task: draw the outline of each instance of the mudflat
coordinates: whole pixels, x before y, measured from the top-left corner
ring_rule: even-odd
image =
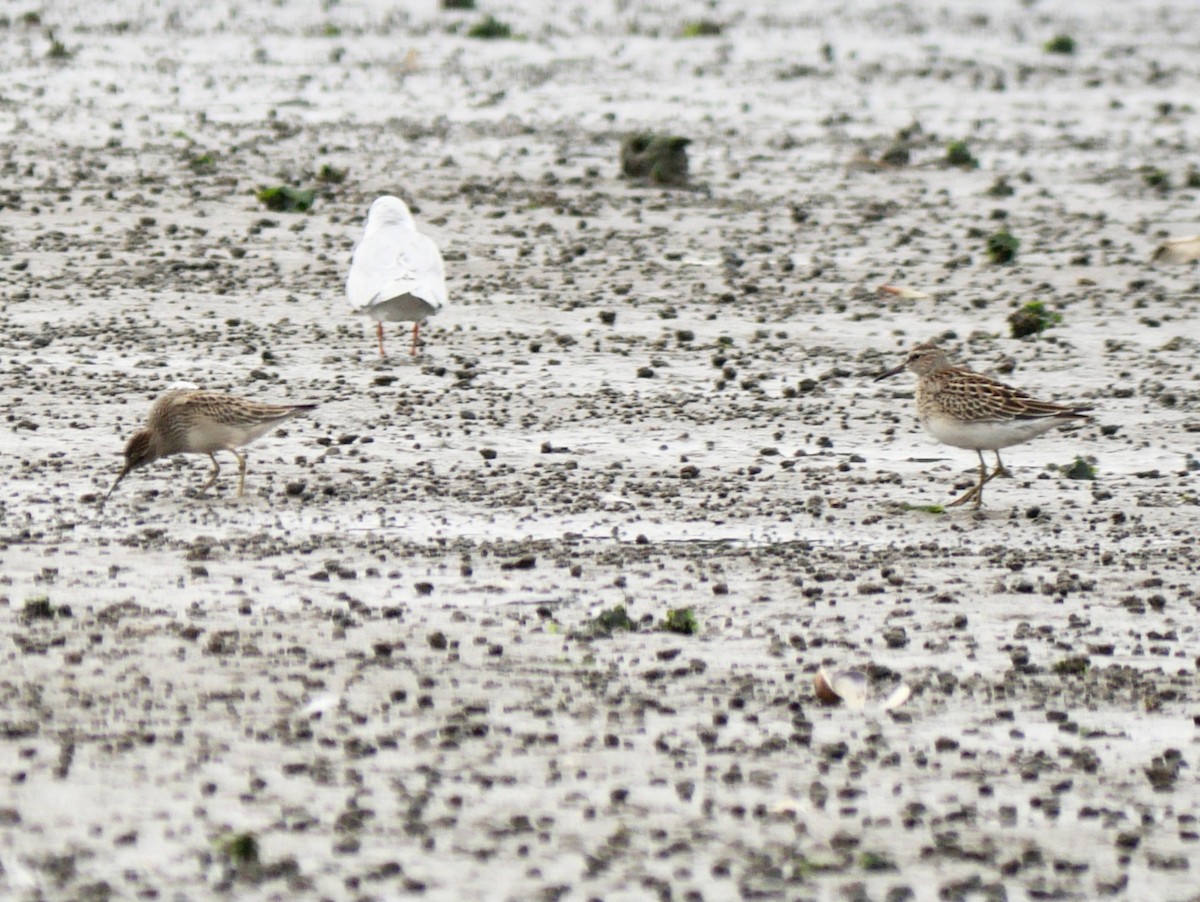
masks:
[[[1197,579],[1200,267],[1152,258],[1164,240],[1199,233],[1198,9],[1121,0],[1070,6],[848,2],[826,8],[756,3],[694,7],[633,2],[511,5],[462,12],[371,3],[176,5],[50,3],[0,20],[0,452],[0,694],[0,892],[18,899],[669,899],[1197,898]],[[975,454],[940,445],[916,424],[910,375],[872,382],[921,340],[1041,398],[1095,407],[1093,419],[1008,450],[981,512],[941,509],[976,478]],[[450,305],[426,324],[417,358],[394,327],[381,360],[370,320],[350,315],[343,280],[370,201],[385,192],[403,197],[446,256]],[[252,444],[243,499],[231,456],[206,495],[207,457],[175,457],[129,475],[104,507],[125,443],[159,393],[178,383],[319,409]],[[689,138],[687,184],[668,187],[621,176],[621,140],[640,132]],[[870,697],[863,709],[821,705],[812,689],[818,668],[861,671]],[[287,186],[307,210],[268,210],[257,192]],[[1009,317],[1020,311],[1047,328],[1015,339]],[[511,36],[470,36],[490,11]],[[878,702],[904,683],[912,698],[890,712]]]

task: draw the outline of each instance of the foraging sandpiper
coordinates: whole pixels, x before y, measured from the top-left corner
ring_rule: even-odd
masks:
[[[413,322],[411,355],[416,356],[419,327],[422,320],[440,311],[447,299],[443,259],[435,242],[419,231],[407,205],[397,197],[386,195],[376,199],[369,209],[363,238],[354,250],[346,286],[347,297],[354,310],[376,320],[380,356],[384,358],[383,322]]]
[[[913,348],[901,364],[879,375],[876,382],[908,369],[918,376],[916,399],[918,416],[924,428],[938,440],[951,446],[977,451],[980,464],[979,483],[947,506],[957,506],[973,500],[975,509],[981,507],[984,484],[1005,472],[998,450],[1024,442],[1071,420],[1089,418],[1085,415],[1092,407],[1062,405],[1038,400],[1023,392],[990,377],[950,363],[944,351],[932,344],[924,343]],[[984,449],[996,453],[996,467],[989,475],[983,456]]]
[[[165,392],[153,403],[146,425],[129,439],[124,450],[125,462],[123,469],[101,503],[105,502],[127,474],[160,458],[181,453],[208,454],[213,464],[211,476],[201,490],[202,494],[215,482],[220,469],[214,452],[226,449],[238,459],[239,471],[238,497],[244,494],[246,457],[235,449],[257,439],[285,420],[314,409],[317,405],[312,403],[285,405],[266,404],[223,393],[202,390],[180,389]]]

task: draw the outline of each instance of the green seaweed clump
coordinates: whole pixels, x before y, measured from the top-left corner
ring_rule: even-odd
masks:
[[[267,876],[260,855],[260,847],[258,839],[254,833],[246,832],[225,834],[215,840],[217,856],[224,868],[224,876],[220,885],[229,890],[235,881],[254,884],[260,883]]]
[[[485,18],[470,27],[466,35],[471,38],[487,40],[508,39],[512,37],[512,31],[509,25],[488,14]]]
[[[1143,182],[1149,187],[1162,192],[1166,192],[1170,190],[1171,186],[1169,173],[1156,167],[1150,166],[1144,166],[1141,171]]]
[[[699,626],[693,611],[689,608],[670,609],[660,624],[660,630],[687,635],[695,635],[699,630]]]
[[[259,844],[257,838],[252,832],[224,835],[218,842],[218,850],[232,865],[238,868],[258,864],[260,860]]]
[[[475,0],[441,0],[441,8],[445,10],[463,10],[470,11],[476,8]]]
[[[1020,338],[1039,333],[1052,326],[1060,324],[1063,319],[1062,314],[1057,312],[1048,310],[1042,301],[1034,301],[1026,304],[1008,317],[1012,338]]]
[[[57,39],[52,30],[47,33],[47,36],[51,42],[50,48],[47,52],[47,58],[56,61],[66,61],[72,58],[73,54],[64,43]]]
[[[622,605],[617,605],[611,609],[600,613],[593,622],[602,629],[610,633],[617,630],[633,631],[637,627],[629,617],[626,608]]]
[[[1072,656],[1063,659],[1057,662],[1053,666],[1053,672],[1058,675],[1081,676],[1085,676],[1090,666],[1090,659],[1086,656]]]
[[[684,185],[688,179],[688,159],[686,149],[691,140],[680,136],[640,133],[628,136],[622,142],[620,156],[622,172],[627,178],[646,179],[661,185]]]
[[[211,152],[206,152],[190,159],[188,164],[190,169],[197,174],[210,174],[216,171],[217,167],[217,158],[215,154]]]
[[[706,19],[689,22],[684,25],[681,32],[681,36],[687,38],[720,36],[723,31],[723,25],[717,22]]]
[[[919,122],[914,121],[909,125],[898,130],[891,144],[883,153],[877,162],[884,167],[903,167],[910,164],[913,151],[927,141],[922,127]]]
[[[1016,258],[1019,247],[1019,240],[1015,237],[1005,228],[989,236],[987,240],[987,253],[991,262],[995,264],[1002,264],[1011,262]]]
[[[50,601],[49,597],[45,595],[29,597],[24,602],[20,617],[27,623],[36,620],[51,620],[61,616],[69,616],[69,609],[65,609],[67,613],[64,615],[63,610],[55,607]]]
[[[972,154],[966,141],[955,141],[948,144],[945,160],[947,165],[968,169],[978,168],[980,163]]]
[[[256,198],[270,210],[274,212],[305,212],[311,208],[315,200],[315,191],[311,189],[297,189],[286,185],[260,189],[256,194]]]
[[[215,858],[223,867],[223,877],[214,887],[224,895],[233,891],[235,883],[257,885],[276,880],[284,881],[293,889],[301,878],[299,864],[292,855],[273,861],[264,860],[261,855],[260,841],[253,832],[225,833],[214,840]],[[236,896],[222,896],[230,899]]]
[[[985,192],[987,196],[996,198],[1011,197],[1016,191],[1004,176],[998,176],[991,186]]]
[[[585,624],[582,629],[573,635],[578,638],[588,639],[593,638],[609,638],[617,631],[637,631],[637,626],[630,618],[626,609],[623,605],[618,605],[610,609],[601,612]]]
[[[329,164],[323,164],[318,172],[316,177],[318,181],[324,184],[332,185],[343,184],[348,174],[348,169],[335,167]]]
[[[897,142],[888,147],[883,153],[880,158],[880,162],[886,166],[901,167],[909,165],[911,161],[911,151],[908,144]]]
[[[888,856],[884,854],[866,851],[860,855],[859,863],[861,868],[866,871],[873,872],[886,872],[895,871],[898,869],[894,861]]]
[[[1076,457],[1073,463],[1068,466],[1062,468],[1062,472],[1063,476],[1069,479],[1088,480],[1095,480],[1097,475],[1097,468],[1093,463],[1081,457]]]
[[[1064,34],[1060,34],[1045,43],[1044,48],[1045,52],[1066,55],[1073,55],[1076,50],[1076,42],[1072,36]]]

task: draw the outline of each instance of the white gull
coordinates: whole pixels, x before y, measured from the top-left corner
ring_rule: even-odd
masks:
[[[447,300],[443,259],[435,242],[419,231],[407,205],[397,197],[386,195],[376,199],[369,208],[364,235],[354,251],[346,286],[347,298],[355,311],[376,320],[380,355],[386,357],[383,346],[383,322],[413,322],[412,355],[416,356],[419,326],[424,319],[439,312]]]

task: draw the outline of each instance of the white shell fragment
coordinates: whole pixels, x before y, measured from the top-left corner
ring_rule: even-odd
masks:
[[[924,299],[931,296],[924,292],[904,286],[886,284],[878,287],[877,293],[892,295],[904,299]]]
[[[1153,262],[1181,264],[1200,260],[1200,235],[1170,239],[1158,247],[1153,257]]]
[[[911,696],[911,690],[908,685],[902,683],[895,688],[882,703],[882,710],[887,711],[891,711],[904,705]]]
[[[310,719],[320,719],[326,712],[336,709],[341,701],[340,696],[335,693],[323,693],[313,696],[300,712],[303,717]]]
[[[867,676],[861,672],[851,670],[830,672],[821,667],[814,679],[815,686],[818,698],[829,703],[841,702],[851,709],[860,710],[865,706],[867,695]]]
[[[822,666],[814,677],[814,690],[817,697],[822,703],[832,705],[842,703],[850,710],[862,710],[866,708],[868,700],[868,678],[863,672],[855,670],[829,671]],[[878,705],[881,711],[891,711],[905,704],[911,695],[911,688],[906,684],[900,684]]]

